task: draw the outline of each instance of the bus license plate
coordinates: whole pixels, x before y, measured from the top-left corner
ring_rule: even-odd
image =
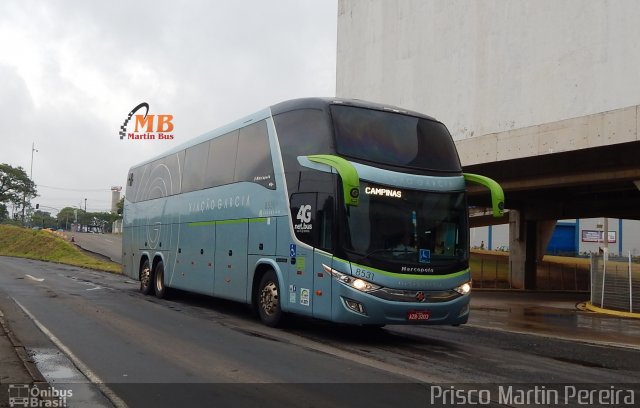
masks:
[[[430,316],[430,312],[426,311],[408,311],[407,314],[407,319],[411,321],[428,320],[429,320]]]

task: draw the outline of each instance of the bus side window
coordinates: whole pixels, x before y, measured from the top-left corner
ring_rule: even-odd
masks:
[[[234,179],[235,182],[245,181],[252,182],[259,184],[270,189],[276,189],[271,152],[266,122],[264,120],[245,127],[239,130],[237,160]]]

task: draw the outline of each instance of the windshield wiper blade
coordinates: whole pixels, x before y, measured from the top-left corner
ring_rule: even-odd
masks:
[[[378,248],[367,253],[358,258],[358,262],[369,257],[370,256],[379,253],[405,253],[405,252],[409,253],[412,252],[405,249],[400,249],[382,248]]]

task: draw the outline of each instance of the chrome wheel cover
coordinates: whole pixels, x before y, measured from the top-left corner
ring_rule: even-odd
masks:
[[[263,312],[267,315],[272,315],[276,313],[278,309],[278,290],[276,284],[270,280],[264,287],[261,292],[260,297],[260,306]]]

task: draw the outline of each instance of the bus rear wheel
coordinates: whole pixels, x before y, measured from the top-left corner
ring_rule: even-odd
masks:
[[[168,289],[164,283],[164,268],[163,261],[159,261],[154,269],[155,295],[157,298],[162,299],[167,297]]]
[[[281,323],[282,317],[282,311],[280,305],[280,290],[277,276],[273,270],[269,270],[263,275],[258,288],[257,305],[258,313],[262,322],[266,325],[272,327],[276,327]]]
[[[142,265],[140,269],[140,292],[145,295],[150,295],[153,289],[152,281],[153,275],[151,270],[150,263],[147,258]]]

